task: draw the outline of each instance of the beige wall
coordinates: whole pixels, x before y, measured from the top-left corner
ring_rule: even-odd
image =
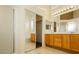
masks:
[[[15,31],[14,29],[15,33],[15,53],[24,53],[25,51],[25,9],[23,7],[19,6],[18,6],[14,8],[15,12],[13,13],[15,14],[14,17],[14,25]]]
[[[8,6],[0,6],[0,53],[13,53],[13,12],[12,8],[11,8]]]

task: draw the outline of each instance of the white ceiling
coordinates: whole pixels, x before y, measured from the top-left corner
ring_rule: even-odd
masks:
[[[50,10],[48,9],[52,10],[55,10],[62,7],[63,6],[65,5],[27,5],[25,6],[32,7],[38,8],[44,10]]]
[[[51,15],[54,15],[52,16],[59,14],[59,15],[67,12],[71,12],[70,11],[75,9],[79,7],[77,4],[77,6],[75,5],[30,5],[27,7],[31,7],[39,9],[43,11],[47,11],[45,12],[49,11],[48,12],[50,11]],[[74,8],[70,9],[71,7],[75,7]],[[26,4],[26,6],[27,6],[27,5]]]
[[[65,5],[32,5],[35,7],[45,10],[47,10],[51,8],[53,10],[63,6]]]
[[[61,6],[55,5],[36,5],[34,6],[43,10],[55,9]]]
[[[75,6],[77,5],[34,5],[35,7],[45,10],[50,10],[48,9],[53,10],[59,9],[65,7]]]

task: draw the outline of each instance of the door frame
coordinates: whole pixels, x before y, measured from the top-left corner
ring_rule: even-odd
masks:
[[[41,40],[42,40],[42,42],[41,42],[42,45],[41,47],[43,47],[43,28],[42,28],[42,39]],[[42,17],[42,27],[43,27],[43,16],[42,15],[36,14],[36,17],[37,15]],[[35,34],[37,34],[35,33]],[[36,32],[36,31],[35,31]],[[36,37],[35,38],[36,38]]]

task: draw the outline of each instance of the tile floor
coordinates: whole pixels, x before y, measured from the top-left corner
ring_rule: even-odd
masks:
[[[68,53],[60,50],[48,47],[41,47],[36,49],[35,49],[28,52],[24,52],[27,54],[68,54]]]
[[[25,51],[29,51],[36,48],[36,43],[29,41],[27,41],[26,44]]]

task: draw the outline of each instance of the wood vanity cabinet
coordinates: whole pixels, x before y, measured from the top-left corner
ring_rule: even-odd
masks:
[[[70,37],[70,49],[76,51],[78,51],[79,53],[79,34],[71,34]]]
[[[54,42],[53,39],[53,34],[45,34],[45,41],[46,45],[51,46],[52,47]]]
[[[50,46],[53,47],[54,45],[54,41],[53,34],[50,34]]]
[[[62,41],[61,42],[62,38],[61,40],[61,35],[59,34],[55,34],[53,35],[54,41],[54,46],[57,47],[61,47],[61,45]]]
[[[59,47],[67,49],[71,48],[70,47],[70,38],[68,34],[46,34],[45,37],[45,43],[48,45],[54,47],[52,46],[56,47]]]
[[[50,34],[45,34],[45,44],[49,46],[50,44]]]
[[[46,45],[53,47],[58,47],[59,48],[66,49],[79,52],[79,34],[45,34],[45,41]]]
[[[61,40],[62,38],[62,48],[69,49],[70,49],[70,35],[68,34],[63,34],[60,36],[62,36]]]
[[[36,38],[35,33],[31,33],[31,41],[34,42],[36,41],[35,36]]]

